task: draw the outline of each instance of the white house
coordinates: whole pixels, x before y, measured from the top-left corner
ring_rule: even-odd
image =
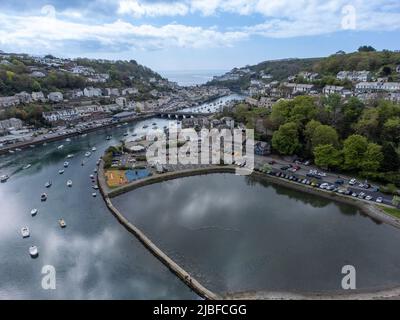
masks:
[[[83,92],[85,97],[98,97],[102,96],[102,90],[99,88],[87,87],[89,88],[85,88]]]
[[[342,86],[338,86],[328,85],[323,88],[323,94],[327,95],[334,94],[342,94],[344,91],[344,87]]]
[[[55,103],[63,101],[63,94],[60,92],[50,92],[48,96],[48,100],[52,102],[56,102]]]
[[[0,97],[0,107],[8,108],[9,107],[16,106],[20,104],[20,100],[18,96],[7,96],[5,97]]]
[[[134,88],[127,88],[125,89],[124,89],[121,91],[122,95],[133,95],[138,93],[139,92],[138,89]]]
[[[16,96],[19,98],[20,102],[20,103],[24,103],[27,104],[32,102],[32,99],[31,94],[28,93],[24,91],[22,92],[21,92],[15,95]]]
[[[400,82],[361,82],[356,85],[356,91],[361,92],[371,92],[384,91],[393,92],[400,91]]]
[[[366,82],[370,80],[371,78],[371,73],[368,71],[340,71],[337,75],[337,79],[340,80],[348,80],[356,82]]]
[[[127,105],[127,101],[126,98],[122,97],[117,97],[115,100],[115,102],[118,106],[123,107],[125,107]]]

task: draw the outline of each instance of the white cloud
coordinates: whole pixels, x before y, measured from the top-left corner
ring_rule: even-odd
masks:
[[[120,20],[111,23],[95,24],[89,24],[82,21],[76,22],[60,19],[58,14],[41,16],[13,16],[0,13],[0,46],[13,46],[22,50],[26,48],[38,47],[47,48],[61,47],[68,42],[89,42],[110,50],[114,50],[122,47],[126,48],[153,49],[172,47],[189,47],[198,48],[214,46],[229,46],[237,41],[247,37],[246,32],[238,31],[220,32],[212,28],[195,27],[178,24],[168,24],[158,27],[147,24],[137,25]]]
[[[136,18],[144,16],[156,17],[159,16],[182,16],[187,14],[189,10],[188,6],[184,3],[180,2],[164,2],[148,3],[137,0],[120,0],[119,3],[118,14],[131,14]]]

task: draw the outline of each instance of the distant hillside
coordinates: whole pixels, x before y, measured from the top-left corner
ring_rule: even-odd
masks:
[[[208,83],[214,85],[218,84],[229,87],[234,90],[241,89],[246,89],[250,84],[250,79],[260,79],[263,73],[273,76],[270,80],[283,81],[289,77],[294,76],[303,71],[310,72],[315,72],[320,74],[319,85],[330,84],[344,84],[338,83],[335,79],[338,72],[343,70],[352,71],[359,71],[366,70],[370,71],[376,76],[386,76],[392,81],[396,81],[400,80],[399,74],[396,71],[396,66],[400,65],[400,53],[391,51],[372,51],[368,52],[358,52],[346,54],[342,52],[324,58],[287,59],[268,61],[262,62],[256,65],[244,67],[240,69],[234,69],[229,73],[235,73],[235,70],[249,70],[250,72],[242,74],[238,80],[220,81],[214,80]]]
[[[0,96],[13,95],[22,91],[32,92],[33,91],[42,91],[45,93],[52,91],[60,91],[64,92],[73,89],[82,89],[87,86],[104,87],[129,87],[134,86],[139,88],[149,84],[149,80],[153,78],[157,80],[161,79],[160,75],[148,68],[139,64],[135,60],[125,61],[116,61],[81,59],[60,59],[49,55],[45,57],[41,58],[32,57],[28,55],[21,55],[0,53]],[[79,72],[75,71],[79,68]]]

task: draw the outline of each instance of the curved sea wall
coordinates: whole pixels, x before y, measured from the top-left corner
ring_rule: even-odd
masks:
[[[266,291],[229,293],[222,296],[215,293],[206,288],[153,243],[143,232],[129,221],[111,202],[111,198],[144,186],[184,177],[216,173],[235,173],[236,166],[218,166],[173,172],[166,173],[149,177],[115,189],[110,190],[106,184],[103,165],[103,161],[101,161],[98,176],[98,184],[102,195],[108,208],[122,225],[130,232],[157,258],[175,274],[189,287],[200,296],[208,300],[237,299],[300,300],[363,300],[396,298],[400,297],[400,288],[396,288],[384,290],[367,292],[331,293],[302,293],[270,292]],[[271,176],[258,172],[255,172],[251,175],[262,178],[275,184],[316,195],[336,201],[356,206],[361,212],[380,222],[386,223],[398,228],[400,228],[400,221],[386,214],[374,206],[363,201],[357,200],[350,197],[339,195],[312,187],[298,184],[279,178]]]

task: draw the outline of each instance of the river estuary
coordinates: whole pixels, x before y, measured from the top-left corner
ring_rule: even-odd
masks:
[[[173,258],[207,287],[219,293],[252,290],[298,290],[317,291],[339,290],[341,266],[352,263],[357,268],[357,287],[367,289],[400,285],[399,230],[379,224],[359,214],[355,208],[272,185],[256,180],[224,174],[180,179],[146,187],[113,199],[117,207]],[[125,132],[142,134],[144,125],[156,122],[160,129],[169,123],[167,119],[150,119],[118,128],[104,129],[81,136],[40,146],[10,155],[0,156],[0,173],[10,175],[9,182],[0,184],[0,299],[199,299],[196,295],[145,249],[137,239],[125,230],[109,212],[99,194],[93,198],[90,178],[97,161],[107,147],[122,140]],[[41,286],[42,277],[41,270],[45,264],[56,267],[57,290],[44,290]],[[75,154],[64,174],[58,174],[68,154]],[[39,257],[32,260],[27,250],[32,244],[39,248]],[[31,232],[30,238],[22,239],[20,228],[28,226]],[[62,230],[57,223],[63,217],[68,225]],[[48,200],[42,203],[39,196],[43,192],[48,193]],[[97,150],[88,158],[83,155],[95,146]],[[29,212],[35,207],[39,213],[33,218]],[[47,190],[44,185],[51,179],[52,187]],[[65,183],[70,179],[74,185],[69,189]],[[112,135],[112,140],[106,141],[107,135]],[[25,170],[21,169],[28,164],[33,165]],[[85,165],[81,166],[82,159],[86,159]]]

